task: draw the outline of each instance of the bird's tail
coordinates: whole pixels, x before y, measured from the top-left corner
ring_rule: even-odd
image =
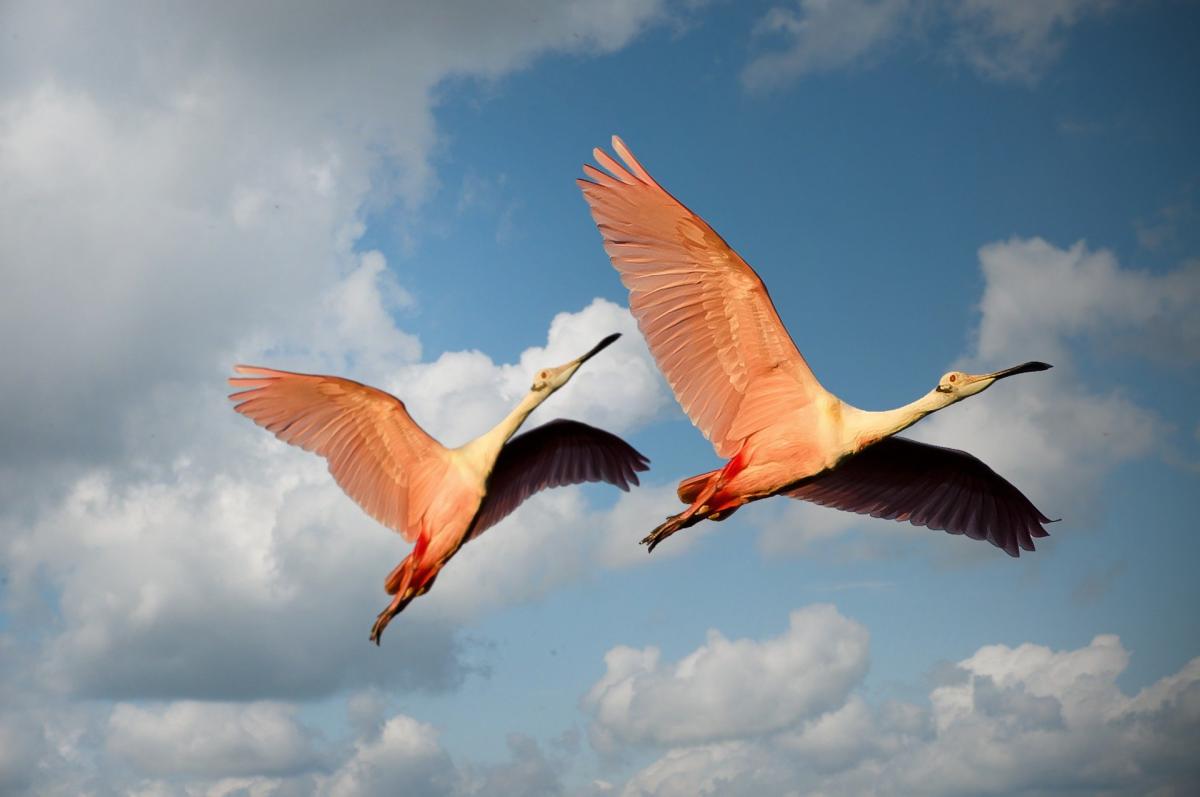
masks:
[[[687,478],[680,482],[678,488],[677,493],[680,500],[685,504],[692,504],[711,480],[718,477],[723,469],[718,469],[712,471]]]

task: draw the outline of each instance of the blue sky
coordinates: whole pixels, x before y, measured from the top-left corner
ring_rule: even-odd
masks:
[[[77,794],[902,794],[1188,793],[1196,788],[1200,659],[1197,510],[1200,258],[1200,107],[1195,101],[1197,5],[1184,2],[857,0],[845,3],[464,3],[335,13],[313,6],[210,12],[8,4],[0,18],[10,40],[0,55],[0,333],[14,342],[0,428],[0,792]],[[713,225],[759,271],[792,335],[824,385],[854,405],[883,410],[925,393],[942,372],[1048,359],[1056,369],[1007,382],[912,429],[914,436],[975,452],[1060,521],[1036,552],[1017,559],[963,538],[774,499],[679,534],[647,557],[636,541],[676,507],[674,483],[719,463],[655,373],[573,179],[616,132],[661,183]],[[352,377],[392,390],[434,435],[456,444],[496,423],[540,367],[572,358],[612,330],[626,333],[538,414],[575,417],[620,432],[654,462],[639,491],[576,487],[542,494],[452,560],[433,591],[396,618],[378,651],[366,641],[385,575],[408,549],[344,498],[313,456],[283,446],[227,409],[222,379],[238,360]]]

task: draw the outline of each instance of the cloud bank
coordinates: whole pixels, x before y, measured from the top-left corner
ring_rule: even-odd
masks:
[[[607,671],[585,701],[605,746],[618,741],[627,749],[649,745],[662,751],[659,758],[633,775],[616,793],[630,797],[678,795],[827,794],[976,794],[1185,793],[1200,782],[1200,770],[1191,754],[1200,737],[1200,658],[1131,696],[1116,685],[1131,656],[1114,635],[1100,635],[1082,648],[1058,651],[1036,644],[984,646],[958,664],[922,703],[888,702],[871,706],[860,693],[867,657],[866,630],[830,606],[812,606],[792,612],[789,629],[775,639],[739,641],[738,667],[725,670],[726,677],[701,677],[704,662],[729,643],[716,634],[673,667],[659,665],[656,656],[615,647],[606,657]],[[781,672],[808,660],[791,674],[822,696],[816,701],[782,699],[765,707],[753,697],[765,669]],[[687,690],[692,705],[704,704],[704,723],[675,733],[678,714],[664,710],[674,692]],[[802,636],[803,650],[784,641]]]

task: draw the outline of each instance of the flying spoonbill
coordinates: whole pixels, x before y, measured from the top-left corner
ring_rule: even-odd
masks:
[[[620,437],[580,422],[558,419],[512,437],[532,411],[565,385],[585,362],[620,336],[612,333],[584,355],[561,366],[538,371],[529,392],[495,428],[458,448],[446,449],[414,422],[399,399],[381,390],[339,377],[303,374],[245,365],[234,366],[242,376],[228,378],[231,386],[244,389],[230,395],[237,410],[284,441],[324,456],[337,484],[372,517],[415,543],[411,553],[386,577],[385,590],[395,597],[376,619],[369,638],[378,645],[384,628],[412,599],[429,591],[442,567],[463,545],[503,519],[534,493],[547,488],[602,480],[625,490],[639,482],[636,472],[647,470],[649,461]]]
[[[612,262],[630,293],[630,306],[651,351],[686,414],[727,462],[722,468],[685,479],[677,492],[687,509],[665,521],[641,541],[652,549],[672,534],[706,519],[721,521],[748,502],[780,494],[844,510],[985,539],[1014,557],[1034,549],[1034,539],[1049,535],[1042,525],[1051,522],[1016,488],[971,454],[894,436],[926,416],[983,391],[1002,378],[1052,367],[1035,361],[987,374],[945,373],[931,391],[901,408],[880,412],[860,410],[823,389],[785,329],[759,276],[712,228],[659,185],[616,136],[611,143],[624,166],[598,147],[592,155],[607,172],[585,164],[586,179],[578,180]]]

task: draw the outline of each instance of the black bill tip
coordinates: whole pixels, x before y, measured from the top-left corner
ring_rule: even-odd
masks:
[[[1018,374],[1033,372],[1044,371],[1053,367],[1052,365],[1039,361],[1032,361],[996,372],[993,376],[998,379]]]
[[[621,333],[612,333],[604,338],[592,349],[580,358],[580,361],[586,361],[621,337]]]

